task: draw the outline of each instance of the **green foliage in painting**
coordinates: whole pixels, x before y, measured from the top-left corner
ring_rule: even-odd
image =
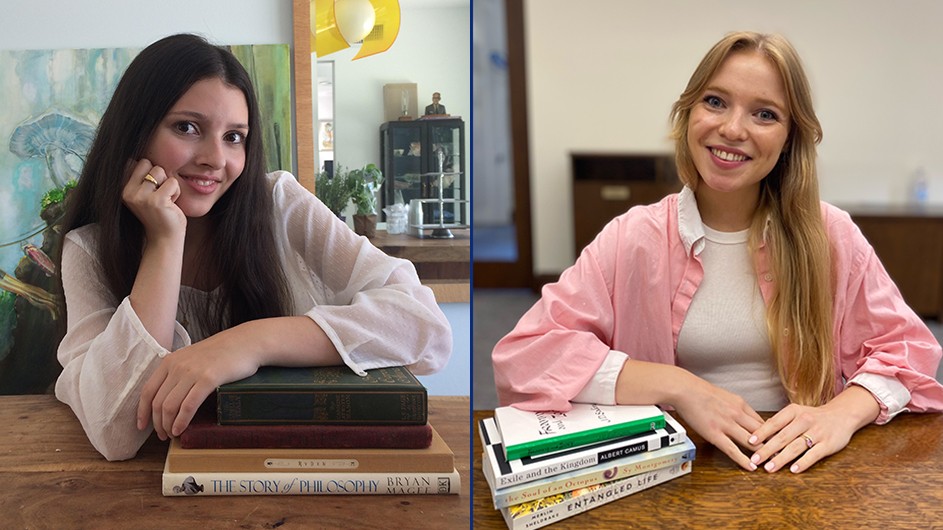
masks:
[[[240,45],[228,47],[247,70],[254,86],[260,109],[262,128],[261,134],[266,158],[266,171],[284,170],[289,171],[293,170],[292,161],[292,126],[291,67],[290,51],[288,45]]]
[[[41,209],[43,210],[52,205],[60,203],[64,200],[66,193],[76,185],[76,180],[70,180],[65,186],[51,189],[42,197],[41,204]]]

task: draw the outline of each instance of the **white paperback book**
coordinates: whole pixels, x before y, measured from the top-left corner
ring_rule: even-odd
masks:
[[[533,481],[514,485],[501,489],[493,489],[494,478],[488,465],[483,465],[483,472],[490,487],[494,506],[497,509],[554,495],[563,494],[573,489],[587,487],[695,460],[696,448],[693,442],[686,438],[682,443],[647,452],[635,454],[602,464],[562,473]]]
[[[574,403],[570,411],[525,411],[510,406],[500,407],[494,410],[495,423],[502,438],[505,455],[509,460],[551,452],[596,442],[655,430],[664,427],[665,421],[664,414],[659,407],[652,405],[641,406],[605,405]]]
[[[510,460],[506,459],[501,437],[492,418],[486,418],[479,421],[479,432],[484,450],[483,466],[493,474],[494,480],[493,488],[497,490],[567,472],[611,462],[638,453],[653,451],[665,447],[682,443],[686,438],[686,432],[683,426],[668,413],[664,413],[665,427],[654,431],[615,439],[547,454]]]
[[[500,510],[510,530],[536,529],[650,488],[690,473],[692,469],[692,462],[687,461],[680,464],[605,483],[578,489],[565,493],[504,508]]]

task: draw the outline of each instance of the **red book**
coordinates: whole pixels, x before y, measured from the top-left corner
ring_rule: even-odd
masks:
[[[392,425],[386,426],[362,425],[219,425],[216,421],[216,400],[212,395],[200,408],[188,427],[179,437],[181,447],[187,449],[262,448],[334,448],[343,449],[366,448],[418,449],[430,447],[432,441],[432,428],[428,423],[421,425]]]

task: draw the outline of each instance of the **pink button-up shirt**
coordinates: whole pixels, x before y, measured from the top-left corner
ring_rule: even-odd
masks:
[[[499,402],[533,410],[569,410],[571,400],[583,391],[612,352],[624,352],[630,359],[675,364],[678,336],[689,306],[704,274],[698,255],[704,246],[703,228],[693,192],[687,188],[653,205],[635,208],[611,221],[556,283],[545,286],[540,301],[524,315],[514,329],[496,345],[492,356]],[[831,245],[835,284],[833,304],[833,342],[835,350],[836,394],[850,381],[860,384],[872,392],[882,408],[877,423],[884,423],[900,411],[943,411],[943,387],[934,378],[941,356],[941,347],[921,319],[906,304],[881,263],[847,213],[822,202],[822,215]],[[763,298],[768,303],[775,289],[775,281],[769,269],[766,247],[759,248],[757,259],[757,277]]]

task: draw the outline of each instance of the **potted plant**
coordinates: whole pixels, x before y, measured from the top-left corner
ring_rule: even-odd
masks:
[[[349,172],[342,166],[336,164],[334,174],[332,177],[325,171],[321,171],[316,178],[315,187],[315,194],[336,216],[343,220],[345,219],[343,212],[350,201],[355,189],[356,181],[350,178]]]
[[[377,220],[377,193],[383,180],[382,171],[374,164],[370,163],[359,169],[350,171],[347,177],[351,182],[352,194],[352,199],[357,209],[354,215],[354,229],[357,234],[371,237],[375,236]]]

